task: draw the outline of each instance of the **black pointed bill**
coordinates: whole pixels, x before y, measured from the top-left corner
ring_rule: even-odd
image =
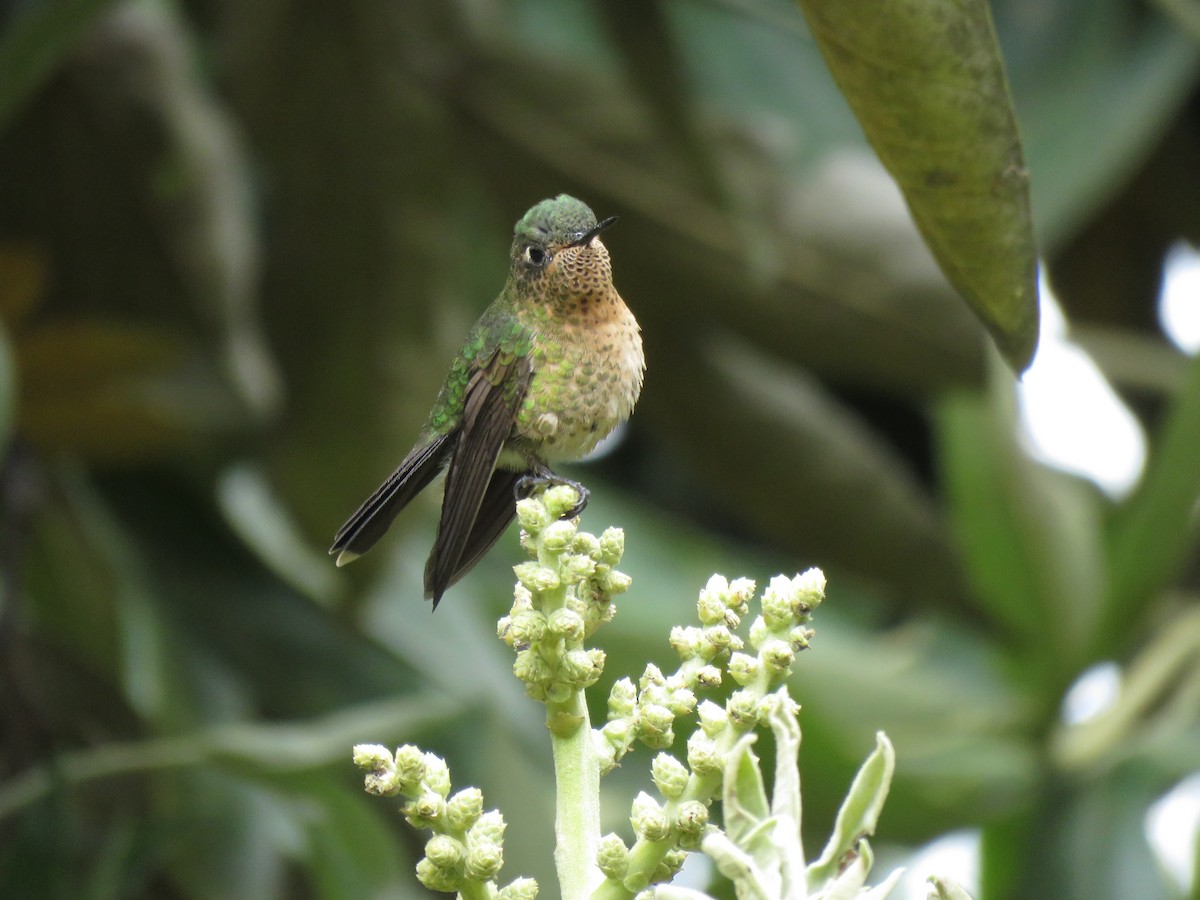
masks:
[[[583,234],[579,238],[565,246],[569,247],[586,246],[601,232],[618,221],[618,216],[611,216],[603,220]]]

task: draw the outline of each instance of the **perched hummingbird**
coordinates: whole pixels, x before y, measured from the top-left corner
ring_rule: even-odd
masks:
[[[392,474],[337,532],[331,550],[341,567],[374,546],[398,513],[445,468],[447,472],[438,531],[425,570],[424,591],[436,607],[444,592],[481,559],[515,517],[515,500],[546,483],[570,484],[580,492],[580,502],[566,517],[578,515],[590,496],[584,486],[552,473],[549,463],[581,459],[631,413],[643,385],[644,359],[639,326],[613,285],[609,254],[598,235],[617,220],[614,216],[598,222],[589,206],[565,194],[535,204],[515,226],[508,278],[502,292],[475,324],[453,364],[416,443]]]

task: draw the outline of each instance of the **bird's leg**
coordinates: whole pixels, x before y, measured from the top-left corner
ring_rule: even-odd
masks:
[[[590,497],[590,491],[581,483],[558,475],[543,464],[532,464],[530,471],[518,479],[514,486],[514,495],[517,500],[529,497],[536,488],[557,485],[571,486],[579,496],[578,502],[560,517],[566,519],[571,519],[581,514],[586,507]]]

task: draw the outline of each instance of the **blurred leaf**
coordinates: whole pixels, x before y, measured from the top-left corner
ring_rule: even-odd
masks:
[[[1108,537],[1109,587],[1105,599],[1105,627],[1097,637],[1106,642],[1100,652],[1109,652],[1114,643],[1124,640],[1120,622],[1138,618],[1139,612],[1174,580],[1196,552],[1198,529],[1195,506],[1200,495],[1200,381],[1200,359],[1192,360],[1187,379],[1173,399],[1171,410],[1161,428],[1139,487],[1114,518]]]
[[[0,132],[4,131],[9,122],[49,76],[97,17],[113,4],[112,0],[49,0],[22,4],[0,31]]]
[[[1024,660],[1013,674],[1046,690],[1047,714],[1057,706],[1059,696],[1082,666],[1092,661],[1091,644],[1101,624],[1101,599],[1105,584],[1100,527],[1101,502],[1092,486],[1033,462],[1016,442],[1014,409],[1007,374],[997,371],[997,384],[985,394],[948,396],[939,408],[937,418],[942,471],[955,526],[968,566],[974,594],[994,619],[1005,627],[1013,658]]]
[[[15,368],[13,362],[13,356],[6,327],[0,323],[0,447],[7,447],[14,418],[17,388]]]
[[[863,763],[848,791],[838,814],[833,831],[819,858],[809,866],[810,883],[820,884],[833,880],[841,868],[847,854],[853,852],[863,838],[874,835],[883,806],[887,798],[895,768],[895,752],[885,733],[876,733],[876,747]]]
[[[1029,181],[1003,64],[986,0],[898,0],[890,3],[850,4],[837,0],[799,0],[817,43],[874,148],[902,189],[917,224],[946,275],[985,324],[1008,361],[1019,372],[1028,366],[1036,348],[1038,328],[1036,257],[1028,190]]]
[[[44,248],[28,243],[0,243],[0,320],[11,330],[16,330],[46,298],[49,278],[49,262]]]

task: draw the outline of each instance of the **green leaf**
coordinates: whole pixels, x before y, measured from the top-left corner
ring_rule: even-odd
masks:
[[[110,6],[115,5],[113,0],[46,0],[22,5],[0,34],[0,132],[52,73],[60,61],[74,46],[92,22]]]
[[[751,749],[755,735],[748,734],[741,737],[730,754],[725,768],[722,805],[725,830],[731,839],[741,847],[752,851],[749,838],[770,817],[771,813],[757,759]]]
[[[952,879],[934,875],[926,879],[930,887],[930,892],[928,900],[972,900],[970,894],[960,885]]]
[[[1110,567],[1109,585],[1105,601],[1105,627],[1100,637],[1112,645],[1125,639],[1119,622],[1137,619],[1143,607],[1176,579],[1182,569],[1195,554],[1198,525],[1195,511],[1200,492],[1200,364],[1199,358],[1192,361],[1186,382],[1175,397],[1139,487],[1114,520],[1108,539]]]
[[[865,836],[874,834],[883,805],[887,797],[895,767],[895,752],[884,732],[877,732],[876,737],[876,748],[863,764],[855,778],[838,813],[832,834],[819,859],[810,866],[808,881],[810,887],[830,883],[836,880],[844,857],[851,853],[860,853],[860,841]]]
[[[818,45],[873,147],[901,187],[914,220],[947,277],[987,327],[1009,363],[1020,372],[1031,362],[1038,336],[1036,261],[1028,187],[1029,183],[1007,81],[986,0],[889,0],[880,4],[842,0],[799,0]]]

